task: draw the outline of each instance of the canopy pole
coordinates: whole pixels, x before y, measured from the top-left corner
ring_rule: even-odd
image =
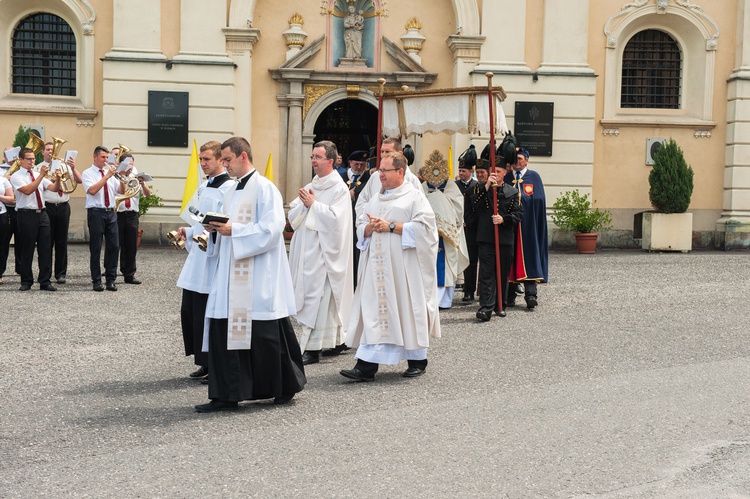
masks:
[[[382,142],[383,116],[383,104],[384,88],[386,81],[384,78],[379,78],[378,81],[379,86],[378,107],[378,123],[377,128],[376,151],[376,162],[375,169],[379,168],[380,162],[381,160],[380,153]]]
[[[496,172],[495,164],[496,159],[495,142],[495,124],[493,104],[493,90],[492,83],[493,73],[488,71],[485,75],[488,80],[489,123],[490,149],[489,153],[490,159],[490,173],[495,174]],[[499,227],[494,225],[495,258],[496,280],[497,309],[501,312],[504,310],[503,305],[501,283],[500,253],[499,234]],[[497,192],[497,183],[492,187],[493,199],[493,215],[498,215]]]

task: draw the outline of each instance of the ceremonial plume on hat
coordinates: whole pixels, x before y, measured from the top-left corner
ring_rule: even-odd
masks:
[[[477,162],[477,155],[475,145],[471,144],[468,149],[467,149],[460,155],[458,160],[459,168],[468,169],[473,169]]]

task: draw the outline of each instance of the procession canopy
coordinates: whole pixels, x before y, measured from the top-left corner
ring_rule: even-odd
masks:
[[[399,136],[406,137],[413,134],[436,133],[444,133],[448,134],[465,133],[480,135],[490,135],[489,87],[458,87],[447,89],[404,91],[386,91],[383,96],[383,133],[388,136]],[[505,135],[508,131],[505,115],[500,104],[507,97],[501,86],[494,86],[491,91],[494,97],[495,133]]]

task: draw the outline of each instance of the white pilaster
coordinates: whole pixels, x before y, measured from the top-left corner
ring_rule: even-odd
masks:
[[[453,35],[448,38],[448,43],[453,55],[454,62],[453,79],[453,87],[473,86],[475,84],[472,75],[479,61],[482,47],[486,39],[486,36],[467,36]],[[470,140],[470,136],[463,134],[454,134],[451,138],[451,146],[453,150],[454,166],[454,171],[457,172],[457,161],[458,155],[468,147]],[[485,85],[487,80],[483,78]]]
[[[483,35],[487,37],[481,48],[479,65],[476,67],[476,71],[510,72],[518,72],[531,73],[530,69],[525,62],[525,16],[527,5],[527,0],[495,0],[483,2],[481,19]],[[513,12],[512,22],[507,21],[509,12]]]
[[[112,30],[113,42],[112,51],[106,54],[104,58],[155,59],[166,59],[161,50],[161,0],[113,0],[113,17],[114,21]]]
[[[207,2],[203,0],[181,0],[181,15],[180,48],[179,55],[175,57],[175,61],[185,60],[207,62],[217,61],[222,62],[231,62],[226,53],[226,39],[221,27],[225,24],[227,16],[226,3]]]
[[[586,73],[591,74],[595,72],[588,66],[588,24],[589,0],[545,0],[544,5],[543,52],[542,62],[538,71],[539,74],[548,74],[561,73],[565,74],[578,73]]]
[[[726,159],[724,181],[723,212],[717,223],[717,246],[725,249],[750,248],[750,150],[746,144],[750,143],[750,0],[739,0],[737,16],[736,67],[728,79],[727,88],[727,132]]]

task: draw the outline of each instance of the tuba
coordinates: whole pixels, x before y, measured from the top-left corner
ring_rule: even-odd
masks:
[[[50,171],[47,175],[48,179],[54,182],[56,179],[56,172],[60,171],[60,184],[62,192],[69,194],[75,191],[78,185],[77,181],[75,179],[71,169],[68,164],[63,161],[58,155],[63,144],[68,141],[56,137],[52,137],[53,147],[51,158],[51,162],[59,161],[58,169],[54,172]]]
[[[123,172],[119,172],[114,175],[119,181],[125,185],[125,192],[121,195],[117,195],[115,199],[115,211],[119,210],[119,205],[124,201],[133,197],[139,193],[141,189],[138,179],[132,173],[126,176]],[[123,157],[132,150],[122,144],[117,144],[120,150],[116,158],[116,165],[118,167]]]
[[[32,149],[35,155],[42,151],[45,145],[44,141],[31,131],[29,135],[29,140],[25,147],[26,148]],[[8,170],[5,175],[6,178],[10,178],[15,172],[19,170],[21,162],[19,158],[13,164]]]

